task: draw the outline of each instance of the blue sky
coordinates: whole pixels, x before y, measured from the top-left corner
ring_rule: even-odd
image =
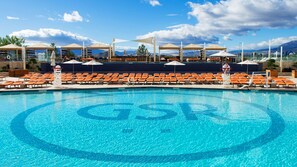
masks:
[[[87,45],[91,43],[99,42],[110,44],[113,38],[130,40],[138,38],[143,38],[156,36],[159,45],[169,42],[177,44],[181,42],[184,44],[192,43],[201,44],[205,43],[226,46],[229,50],[238,49],[242,41],[246,49],[250,49],[267,48],[270,39],[272,46],[277,46],[283,43],[293,40],[297,40],[297,9],[296,11],[297,1],[289,0],[212,0],[110,0],[59,0],[10,0],[1,2],[0,25],[1,29],[0,36],[11,35],[15,35],[24,37],[28,43],[40,42],[47,43],[55,42],[58,46],[73,43],[82,44],[83,40]],[[133,49],[137,47],[139,43],[127,42],[117,44],[119,49]]]

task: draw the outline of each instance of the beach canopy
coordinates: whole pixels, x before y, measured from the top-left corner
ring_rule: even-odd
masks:
[[[39,43],[35,43],[37,44],[33,44],[26,47],[27,49],[40,50],[47,50],[45,49],[49,50],[53,50],[55,48],[53,47],[45,44]]]
[[[236,57],[236,55],[229,53],[225,51],[221,51],[219,52],[218,52],[209,56],[213,57]]]
[[[176,66],[181,66],[186,65],[182,63],[177,61],[173,61],[171,62],[163,64],[169,66],[174,66],[174,74],[176,70]]]
[[[258,65],[258,63],[254,61],[248,60],[246,60],[237,64],[246,65],[247,65],[247,74],[248,72],[248,65]]]
[[[22,47],[18,46],[14,44],[10,44],[2,46],[1,45],[0,50],[22,50]]]

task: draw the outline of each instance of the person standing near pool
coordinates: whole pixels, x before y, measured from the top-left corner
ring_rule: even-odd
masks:
[[[223,74],[222,75],[223,81],[223,85],[230,85],[230,67],[228,63],[226,61],[222,67]]]
[[[222,70],[224,74],[230,74],[230,67],[228,63],[227,62],[222,66]]]

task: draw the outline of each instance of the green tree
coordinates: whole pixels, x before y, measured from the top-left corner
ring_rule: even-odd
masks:
[[[267,62],[267,68],[270,69],[277,69],[275,68],[279,66],[275,64],[275,60],[273,59],[269,59]]]
[[[14,44],[18,46],[22,46],[25,42],[25,39],[20,37],[6,35],[6,36],[2,38],[0,36],[0,46],[2,46],[10,44]]]
[[[137,55],[140,56],[145,56],[146,54],[147,52],[148,54],[148,51],[146,47],[144,47],[146,46],[142,44],[142,45],[138,47],[137,51]]]
[[[58,50],[55,44],[56,43],[51,43],[50,46],[54,48],[55,53],[58,54]]]

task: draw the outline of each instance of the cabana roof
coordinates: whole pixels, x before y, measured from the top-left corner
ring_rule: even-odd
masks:
[[[0,50],[20,50],[23,48],[14,44],[9,44],[7,45],[2,46],[1,45]]]
[[[199,50],[203,49],[203,46],[195,44],[190,44],[185,46],[184,45],[183,50]]]
[[[109,49],[112,47],[110,46],[105,44],[99,43],[95,43],[87,47],[87,49]]]
[[[207,50],[225,50],[228,48],[217,45],[211,44],[213,45],[209,45],[204,49]]]
[[[37,49],[43,50],[47,49],[51,50],[55,49],[53,47],[45,44],[39,43],[35,43],[37,44],[33,44],[26,47],[28,49],[32,49],[39,50]]]
[[[83,46],[73,43],[74,44],[70,44],[65,46],[60,47],[63,49],[83,49]]]
[[[179,46],[172,44],[169,43],[161,46],[159,46],[159,49],[166,50],[174,50],[174,49],[178,50],[181,48]]]

